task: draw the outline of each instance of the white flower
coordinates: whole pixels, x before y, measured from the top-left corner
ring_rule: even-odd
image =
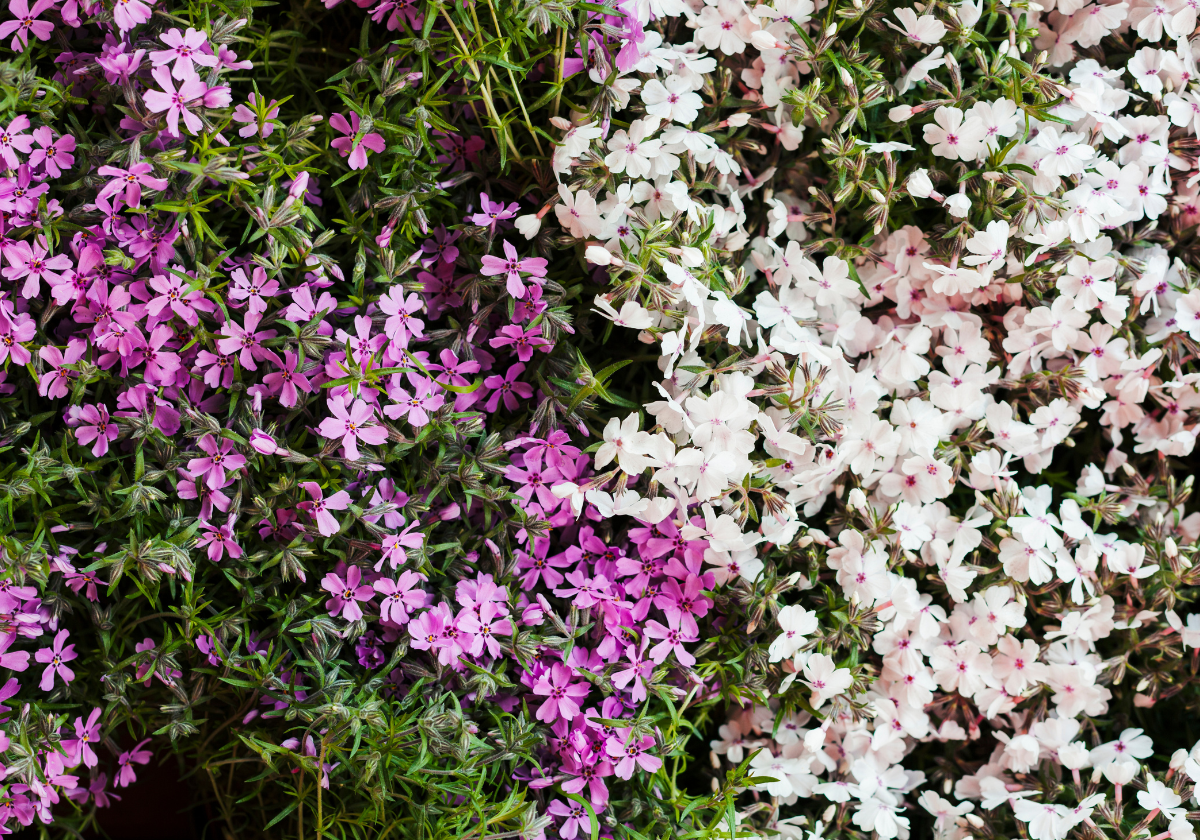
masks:
[[[837,668],[832,658],[828,655],[817,653],[809,657],[803,668],[803,682],[813,690],[811,704],[814,709],[818,708],[826,702],[850,688],[854,681],[853,677],[849,669]]]
[[[636,438],[639,433],[639,418],[635,412],[627,416],[623,421],[614,417],[607,424],[603,433],[603,441],[595,456],[595,467],[600,470],[616,458],[621,469],[630,475],[639,475],[647,466],[645,456],[637,449]]]
[[[677,75],[671,75],[663,82],[653,79],[645,83],[641,95],[647,113],[665,120],[688,124],[695,120],[703,103],[701,97],[694,92],[689,82]]]
[[[974,266],[985,266],[990,274],[1004,265],[1010,228],[1006,221],[997,220],[989,223],[986,230],[977,232],[965,243],[972,256],[963,257],[964,264]]]
[[[946,26],[931,15],[923,15],[919,17],[913,9],[907,8],[895,9],[895,17],[903,24],[903,28],[896,25],[890,21],[884,21],[893,29],[904,34],[912,41],[923,44],[935,44],[945,35]]]
[[[985,133],[984,125],[975,117],[964,119],[963,111],[954,107],[940,106],[934,113],[935,124],[926,124],[923,129],[925,141],[931,145],[933,154],[952,160],[970,160],[976,157]]]
[[[805,638],[818,630],[817,614],[797,605],[789,605],[781,609],[778,615],[778,623],[782,632],[770,645],[769,651],[772,662],[791,658],[802,645],[808,640]]]
[[[742,54],[749,36],[743,37],[748,16],[744,4],[738,0],[717,0],[704,6],[697,18],[695,40],[709,50],[719,50],[727,55]]]
[[[560,184],[558,188],[562,203],[555,206],[556,215],[560,223],[574,238],[581,239],[599,235],[602,225],[602,220],[595,200],[587,190],[580,189],[577,193],[572,194],[566,186]]]
[[[1067,131],[1060,135],[1057,129],[1052,126],[1042,126],[1033,143],[1046,151],[1046,155],[1038,162],[1038,169],[1045,174],[1053,176],[1067,176],[1083,174],[1086,161],[1090,161],[1095,155],[1095,149],[1077,135]]]
[[[608,143],[609,154],[604,159],[605,163],[613,173],[627,172],[632,178],[644,178],[651,174],[651,162],[661,154],[662,141],[658,139],[647,139],[648,135],[657,130],[658,124],[657,118],[648,120],[635,120],[630,126],[628,131],[622,130],[615,131]]]

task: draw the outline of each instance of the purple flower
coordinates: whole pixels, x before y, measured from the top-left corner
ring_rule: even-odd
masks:
[[[521,279],[521,273],[530,274],[536,277],[545,277],[548,260],[534,257],[519,260],[516,248],[505,239],[503,246],[506,257],[502,259],[489,255],[483,255],[481,273],[488,276],[505,275],[506,287],[509,295],[518,299],[524,296],[525,288]]]
[[[585,833],[590,830],[590,823],[591,819],[584,806],[574,801],[567,802],[557,798],[551,802],[547,809],[548,813],[564,820],[559,827],[558,833],[562,840],[574,840],[579,834],[582,828]]]
[[[225,438],[219,439],[210,434],[199,440],[199,447],[207,456],[188,460],[188,470],[194,479],[204,478],[209,488],[216,489],[225,485],[226,470],[233,472],[241,469],[246,463],[245,457],[234,451],[234,441]]]
[[[275,129],[275,125],[272,121],[278,118],[279,112],[277,101],[273,99],[264,108],[262,100],[253,92],[248,96],[249,107],[241,104],[235,107],[232,117],[236,122],[248,123],[238,131],[239,136],[246,138],[259,134],[265,139],[271,136]]]
[[[330,398],[329,407],[335,417],[326,418],[318,427],[318,433],[327,438],[341,438],[347,460],[358,460],[360,455],[357,445],[359,440],[371,445],[380,445],[387,441],[388,434],[387,429],[376,424],[374,410],[371,406],[361,399],[353,400],[347,396],[344,400],[339,398]]]
[[[40,147],[32,151],[28,162],[31,167],[43,166],[45,171],[50,177],[57,178],[61,176],[63,170],[68,169],[73,165],[75,158],[71,153],[76,149],[76,141],[72,135],[63,135],[55,141],[50,128],[43,126],[34,130],[31,135]]]
[[[53,284],[63,279],[58,272],[72,268],[71,258],[63,254],[48,257],[48,252],[43,238],[39,235],[31,245],[29,241],[23,240],[15,243],[4,252],[10,266],[2,270],[4,277],[14,281],[25,278],[21,291],[22,298],[33,298],[39,294],[41,279]]]
[[[481,226],[491,226],[514,217],[519,210],[519,206],[515,201],[506,207],[503,202],[492,202],[486,193],[480,193],[481,210],[470,217],[471,223]]]
[[[154,51],[150,52],[150,59],[156,67],[174,62],[171,76],[178,80],[192,79],[198,75],[192,63],[208,67],[216,67],[217,57],[204,51],[208,46],[206,34],[190,27],[183,33],[177,28],[173,28],[159,37],[170,49]]]
[[[207,531],[197,539],[197,547],[208,546],[207,555],[212,562],[218,562],[223,559],[225,552],[228,552],[231,559],[236,559],[242,556],[242,549],[236,542],[232,530],[228,524],[217,528],[206,522],[202,522],[199,526]]]
[[[36,325],[30,316],[26,313],[17,313],[14,320],[10,313],[0,308],[0,363],[11,357],[15,364],[24,366],[32,359],[32,353],[20,343],[32,340],[36,333]]]
[[[499,335],[489,340],[489,344],[494,348],[512,346],[517,355],[520,362],[527,362],[531,360],[535,348],[548,353],[551,348],[550,342],[541,337],[541,326],[534,326],[526,330],[517,325],[507,325],[499,329]]]
[[[119,769],[115,781],[116,787],[126,787],[136,781],[136,773],[132,764],[148,764],[152,756],[151,751],[140,749],[151,740],[146,738],[127,751],[121,753],[118,758]]]
[[[172,137],[179,137],[179,121],[181,116],[189,133],[196,134],[203,128],[203,121],[189,109],[197,105],[198,100],[202,100],[208,88],[199,77],[194,75],[183,78],[177,88],[172,81],[171,74],[165,67],[155,67],[151,74],[156,82],[162,87],[162,91],[151,89],[144,92],[143,98],[148,109],[155,113],[166,112],[167,132]],[[138,0],[129,0],[131,4]]]
[[[165,190],[169,182],[165,179],[151,176],[152,168],[151,164],[143,162],[131,165],[128,170],[108,165],[98,168],[98,174],[112,178],[97,195],[97,199],[104,199],[124,190],[126,204],[134,209],[140,207],[142,186],[158,191]]]
[[[349,507],[351,499],[350,494],[343,490],[337,492],[328,498],[324,497],[323,489],[316,482],[304,482],[302,486],[311,497],[311,501],[302,502],[297,505],[300,509],[308,511],[315,519],[320,535],[328,537],[334,535],[340,530],[340,526],[329,510],[344,510]]]
[[[388,578],[381,578],[373,583],[373,589],[383,596],[380,619],[402,625],[407,623],[411,614],[426,605],[427,594],[416,586],[423,580],[422,575],[407,569],[395,580]]]
[[[106,406],[89,404],[82,407],[78,414],[79,424],[75,430],[76,439],[83,446],[93,441],[92,454],[96,457],[101,457],[108,452],[110,442],[116,439],[119,434],[119,430],[116,424],[111,422]]]
[[[493,412],[497,410],[499,403],[502,399],[507,410],[514,411],[519,405],[519,399],[530,399],[533,395],[533,388],[526,383],[517,381],[518,377],[525,371],[525,364],[518,363],[511,366],[504,376],[494,375],[485,379],[484,385],[492,391],[485,406],[487,412]]]
[[[360,567],[352,565],[347,568],[344,579],[333,573],[327,574],[322,582],[322,588],[331,593],[332,597],[326,601],[326,608],[331,616],[336,616],[340,613],[345,620],[352,621],[360,619],[363,615],[359,602],[371,601],[375,594],[374,588],[369,585],[360,585],[362,577]]]
[[[257,370],[256,361],[274,358],[274,354],[262,347],[261,342],[275,337],[275,330],[255,331],[262,318],[262,313],[250,311],[245,315],[243,327],[230,320],[221,328],[221,334],[226,337],[218,340],[217,345],[221,353],[231,355],[238,354],[238,358],[242,366],[250,370]]]
[[[44,691],[50,691],[53,687],[55,675],[62,679],[64,683],[70,683],[76,675],[65,663],[77,658],[74,644],[68,645],[64,648],[63,644],[69,636],[69,630],[61,629],[55,636],[52,647],[39,649],[35,655],[36,662],[46,664],[39,686]]]
[[[399,385],[403,381],[400,374],[393,375],[388,395],[394,403],[382,409],[387,417],[398,420],[407,416],[408,422],[417,429],[428,424],[430,420],[429,413],[442,407],[445,401],[444,394],[434,392],[435,382],[411,372],[408,376],[413,389],[411,393]]]
[[[0,40],[13,33],[11,48],[14,52],[23,52],[31,33],[41,41],[47,41],[52,33],[55,26],[50,22],[37,19],[42,13],[53,8],[55,0],[38,0],[30,10],[27,0],[10,0],[9,10],[17,19],[0,24]]]
[[[250,312],[265,313],[267,309],[267,300],[278,294],[280,287],[279,282],[273,279],[268,280],[264,269],[256,265],[251,272],[251,277],[247,278],[243,267],[238,267],[231,272],[230,277],[233,282],[233,287],[229,292],[229,297],[235,300],[244,300],[248,302]]]
[[[615,768],[615,775],[622,779],[627,780],[631,778],[636,766],[649,773],[653,773],[662,767],[662,761],[647,751],[654,746],[654,740],[650,735],[636,740],[630,737],[630,730],[622,730],[609,738],[606,744],[606,751],[608,755],[619,760]]]
[[[15,169],[20,165],[20,161],[16,154],[17,150],[28,155],[32,147],[33,138],[23,133],[30,127],[30,122],[27,116],[18,114],[6,128],[0,130],[0,156],[4,161],[9,169]]]
[[[556,663],[543,673],[533,687],[533,694],[547,698],[538,709],[536,717],[546,723],[552,723],[560,718],[570,721],[580,714],[580,702],[590,693],[590,686],[585,682],[572,682],[574,675],[570,667]]]
[[[268,374],[263,379],[264,383],[274,391],[278,390],[281,404],[287,408],[292,408],[297,404],[299,391],[311,393],[312,387],[306,375],[297,370],[299,360],[296,354],[287,349],[284,354],[284,359],[279,371]]]
[[[630,667],[613,674],[612,679],[614,686],[624,690],[632,681],[631,700],[635,703],[640,703],[647,698],[646,683],[653,671],[654,663],[643,658],[647,642],[644,638],[640,650],[631,645],[626,648],[626,657]]]
[[[151,16],[150,6],[154,5],[157,0],[115,0],[113,7],[113,18],[119,30],[123,33],[149,20]]]
[[[361,170],[366,168],[368,156],[367,150],[379,153],[385,150],[386,144],[381,134],[371,132],[356,140],[360,125],[360,119],[357,113],[351,112],[350,122],[342,114],[335,114],[328,120],[332,128],[347,135],[332,141],[331,146],[339,151],[342,157],[349,157],[348,164],[352,170]]]
[[[77,717],[74,726],[76,738],[72,739],[63,739],[62,745],[75,764],[81,763],[90,768],[97,766],[98,758],[92,746],[100,742],[100,727],[98,722],[101,712],[100,708],[94,708],[90,714],[86,724],[81,717]]]
[[[668,615],[668,627],[654,620],[648,621],[645,628],[645,635],[649,638],[662,640],[650,650],[650,658],[657,663],[662,663],[673,650],[678,662],[685,667],[689,667],[694,664],[696,660],[683,646],[685,642],[696,642],[698,637],[694,634],[680,628],[680,614]]]

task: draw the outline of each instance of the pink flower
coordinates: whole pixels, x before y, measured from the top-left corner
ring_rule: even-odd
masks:
[[[481,273],[488,276],[504,275],[506,279],[506,287],[510,296],[518,299],[524,296],[525,288],[521,279],[522,272],[538,277],[544,277],[546,273],[547,260],[542,258],[534,258],[518,259],[517,249],[505,239],[503,246],[506,257],[502,259],[489,255],[483,255]]]
[[[207,546],[207,556],[213,562],[218,562],[222,560],[227,551],[231,559],[236,559],[242,556],[243,552],[240,546],[236,542],[231,528],[227,525],[217,528],[206,522],[202,522],[199,526],[207,531],[197,539],[197,547]]]
[[[423,338],[424,321],[411,316],[423,309],[423,304],[417,293],[410,293],[406,300],[402,286],[393,286],[385,296],[381,297],[378,303],[379,309],[389,316],[384,327],[386,335],[402,349],[408,348],[410,336]]]
[[[91,453],[96,457],[101,457],[108,452],[110,442],[116,439],[119,434],[119,430],[116,424],[111,422],[108,410],[104,405],[89,405],[82,406],[79,415],[80,424],[75,430],[76,439],[83,446],[95,440]]]
[[[153,330],[145,346],[139,351],[145,363],[144,374],[146,382],[151,384],[168,385],[174,384],[175,374],[181,366],[179,354],[161,349],[166,342],[174,338],[174,332],[169,326],[161,325]]]
[[[14,35],[10,48],[16,52],[23,52],[31,33],[40,40],[44,41],[48,40],[55,26],[50,22],[36,19],[45,11],[54,7],[54,0],[38,0],[30,10],[27,0],[10,0],[9,9],[17,20],[0,23],[0,40],[11,34]]]
[[[392,405],[386,406],[383,410],[387,417],[398,420],[406,416],[410,424],[417,429],[428,424],[430,420],[429,412],[436,411],[444,404],[445,399],[443,394],[434,392],[434,382],[416,374],[409,373],[409,380],[413,388],[412,394],[399,385],[403,381],[399,374],[394,375],[388,394],[393,401]]]
[[[298,358],[296,354],[289,350],[284,352],[284,361],[279,371],[268,374],[263,379],[264,383],[274,391],[278,389],[280,393],[280,403],[287,408],[291,408],[295,406],[298,400],[298,392],[312,393],[312,387],[307,377],[297,370]]]
[[[20,161],[16,154],[17,150],[28,155],[32,147],[33,137],[23,134],[30,125],[28,117],[24,115],[17,115],[6,129],[0,130],[0,158],[3,158],[9,169],[15,169],[19,166]]]
[[[616,764],[615,773],[619,778],[627,780],[631,778],[636,766],[649,773],[655,773],[662,765],[662,761],[647,751],[654,746],[654,740],[650,735],[636,740],[630,737],[630,730],[621,730],[606,742],[606,751],[609,756],[620,759]]]
[[[157,0],[115,0],[113,10],[113,18],[119,30],[123,33],[128,31],[138,25],[147,22],[151,16],[150,6],[154,5]]]
[[[343,618],[349,621],[356,621],[364,616],[358,603],[373,600],[375,590],[370,585],[361,585],[361,571],[358,566],[352,565],[347,568],[344,579],[333,573],[327,574],[322,582],[322,588],[331,593],[332,597],[326,601],[326,608],[331,616],[336,616],[340,613]]]
[[[511,366],[504,376],[496,375],[488,377],[483,384],[492,391],[485,407],[488,412],[493,412],[497,410],[499,403],[503,398],[505,407],[510,411],[514,411],[519,405],[518,399],[530,399],[533,395],[533,388],[526,383],[517,381],[518,377],[525,371],[525,365],[519,363]]]
[[[148,738],[143,740],[127,751],[121,753],[118,758],[118,764],[119,768],[115,783],[117,787],[126,787],[136,781],[136,773],[132,764],[148,764],[152,756],[152,752],[140,749],[151,740]]]
[[[680,628],[680,614],[668,615],[668,627],[654,620],[648,621],[645,627],[645,636],[651,639],[662,640],[649,651],[652,661],[661,664],[673,652],[681,665],[689,667],[697,661],[683,646],[685,642],[696,642],[698,637],[694,634]]]
[[[39,384],[39,393],[50,398],[61,398],[66,396],[68,392],[67,382],[78,374],[64,366],[77,363],[87,351],[87,343],[81,340],[73,340],[68,344],[65,356],[57,347],[49,345],[41,347],[38,355],[53,369],[42,377]]]
[[[264,139],[270,137],[276,127],[272,121],[278,118],[279,112],[277,101],[273,99],[264,108],[261,100],[256,93],[251,92],[248,99],[250,107],[240,104],[235,107],[232,117],[236,121],[248,124],[238,131],[239,136],[247,138],[259,133]]]
[[[179,136],[179,118],[183,118],[185,126],[189,133],[196,134],[203,128],[203,121],[188,109],[195,106],[197,100],[202,100],[207,90],[205,83],[197,76],[191,76],[182,80],[177,89],[171,78],[170,72],[164,67],[156,67],[152,72],[153,79],[165,90],[147,90],[143,95],[146,106],[154,113],[166,112],[168,135],[175,137]],[[130,3],[135,3],[139,0],[126,0]]]
[[[422,589],[415,588],[422,579],[420,574],[406,569],[395,582],[387,577],[376,580],[373,585],[374,590],[383,596],[383,602],[381,608],[381,619],[398,624],[404,624],[408,622],[410,614],[426,605],[427,595]]]
[[[390,535],[383,540],[382,547],[383,554],[380,560],[376,565],[377,572],[384,562],[388,562],[393,570],[408,560],[405,548],[416,549],[424,545],[425,535],[419,532],[412,533],[419,523],[414,519],[401,533]]]
[[[39,144],[40,148],[33,150],[29,159],[29,165],[33,167],[44,165],[45,172],[51,177],[56,178],[60,177],[63,170],[70,168],[73,164],[75,159],[71,153],[76,149],[76,143],[72,135],[63,135],[56,140],[53,139],[53,133],[50,128],[44,126],[36,129],[32,132],[33,139]]]
[[[213,490],[225,486],[226,471],[234,472],[244,467],[246,463],[246,458],[233,450],[235,445],[233,441],[226,438],[219,439],[210,433],[199,441],[199,448],[206,453],[206,457],[189,459],[188,470],[194,479],[204,478],[208,487]]]
[[[298,507],[309,512],[315,519],[320,535],[328,537],[334,535],[340,530],[340,526],[329,510],[344,510],[349,507],[351,499],[350,494],[343,490],[336,493],[326,499],[322,488],[316,482],[306,482],[302,485],[313,501],[299,503]]]
[[[492,202],[486,193],[480,193],[481,210],[470,217],[471,223],[481,226],[492,226],[499,222],[513,218],[519,210],[519,206],[515,201],[506,207],[503,201],[499,202]]]
[[[32,246],[28,240],[20,240],[5,251],[5,256],[10,265],[2,271],[5,278],[15,281],[25,277],[21,292],[22,298],[32,298],[38,295],[40,290],[40,281],[44,279],[49,283],[54,284],[62,279],[61,271],[70,269],[72,265],[71,258],[64,254],[49,257],[44,238],[40,236],[34,240]]]
[[[356,140],[360,125],[360,119],[357,113],[351,112],[350,123],[340,114],[334,114],[329,121],[331,127],[347,136],[333,140],[331,146],[339,151],[342,157],[349,157],[348,163],[351,169],[358,170],[367,168],[368,150],[378,153],[385,151],[386,145],[384,139],[380,134],[371,132]]]
[[[279,447],[274,438],[270,435],[260,429],[254,429],[249,439],[250,446],[257,452],[264,455],[286,454],[286,449]]]
[[[30,316],[26,313],[15,313],[15,321],[8,312],[0,308],[0,363],[11,357],[15,364],[23,366],[31,360],[32,356],[29,350],[22,346],[21,342],[31,341],[36,333],[36,325]]]
[[[98,758],[93,748],[93,744],[98,744],[100,740],[100,726],[98,722],[101,714],[101,709],[95,707],[90,714],[85,725],[82,717],[77,717],[74,727],[76,737],[72,739],[63,739],[62,745],[74,763],[81,763],[90,768],[97,766]]]
[[[6,633],[0,634],[0,667],[19,672],[25,671],[28,667],[30,655],[28,651],[17,651],[9,652],[9,648],[17,638],[17,633]]]
[[[538,709],[536,717],[549,725],[560,718],[570,721],[580,714],[580,702],[590,693],[590,686],[585,682],[572,682],[574,675],[572,668],[556,663],[543,673],[533,687],[533,694],[547,698]]]
[[[344,399],[330,398],[328,405],[334,417],[327,418],[319,425],[318,432],[325,438],[341,438],[346,459],[354,461],[359,459],[358,441],[373,445],[380,445],[387,441],[388,431],[375,423],[374,408],[361,399],[353,400],[348,396]]]
[[[632,682],[633,686],[630,697],[634,703],[640,703],[647,698],[646,682],[653,672],[654,665],[653,661],[643,658],[647,641],[643,638],[641,651],[631,645],[626,648],[626,657],[629,664],[628,668],[614,673],[612,677],[613,683],[617,688],[624,689]]]
[[[98,170],[98,174],[112,178],[97,195],[97,199],[104,199],[124,190],[126,204],[133,208],[140,207],[142,186],[158,191],[165,190],[169,182],[165,179],[155,177],[149,174],[152,170],[151,163],[135,163],[126,170],[113,166],[101,166]]]
[[[35,655],[36,662],[46,664],[39,686],[44,691],[50,691],[53,687],[55,675],[61,678],[65,684],[74,680],[75,674],[65,663],[78,658],[73,645],[68,645],[64,649],[63,644],[69,635],[69,630],[63,629],[56,634],[52,647],[39,649]]]
[[[238,354],[238,358],[242,366],[250,370],[257,370],[256,360],[275,358],[274,354],[262,347],[261,342],[275,337],[277,333],[273,330],[255,331],[262,318],[261,313],[251,311],[246,314],[243,327],[230,320],[222,327],[221,334],[226,338],[219,339],[217,345],[221,353],[231,355]]]
[[[171,74],[175,79],[182,80],[193,78],[197,75],[192,63],[208,67],[216,67],[217,57],[203,51],[207,46],[206,34],[190,27],[182,34],[178,28],[174,28],[161,35],[161,39],[170,49],[150,52],[150,58],[155,67],[175,62]]]
[[[541,337],[541,326],[534,326],[526,330],[517,325],[508,325],[499,329],[499,335],[489,340],[489,344],[494,348],[506,346],[512,346],[520,362],[527,362],[531,360],[535,348],[548,353],[551,348],[550,342]]]
[[[244,269],[240,267],[233,270],[230,275],[233,282],[233,287],[228,294],[231,299],[248,301],[249,312],[265,313],[267,309],[267,299],[271,298],[278,294],[280,286],[276,280],[272,279],[268,280],[264,269],[256,265],[251,272],[251,278],[247,278]]]

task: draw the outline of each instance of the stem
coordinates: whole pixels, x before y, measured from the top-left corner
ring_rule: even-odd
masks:
[[[318,758],[317,791],[317,826],[316,828],[317,840],[321,840],[323,832],[323,814],[322,789],[323,791],[322,777],[324,773],[324,767],[326,751],[326,742],[322,739],[321,751]]]

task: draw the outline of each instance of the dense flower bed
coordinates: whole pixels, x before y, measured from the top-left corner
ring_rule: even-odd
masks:
[[[153,768],[175,761],[192,776],[196,811],[213,832],[292,836],[510,838],[973,837],[1193,839],[1200,771],[1199,513],[1191,499],[1200,419],[1200,140],[1196,4],[1158,0],[889,4],[856,0],[456,3],[367,0],[261,4],[12,0],[1,23],[0,206],[0,668],[0,833],[34,825],[66,835],[104,825],[103,810]]]

